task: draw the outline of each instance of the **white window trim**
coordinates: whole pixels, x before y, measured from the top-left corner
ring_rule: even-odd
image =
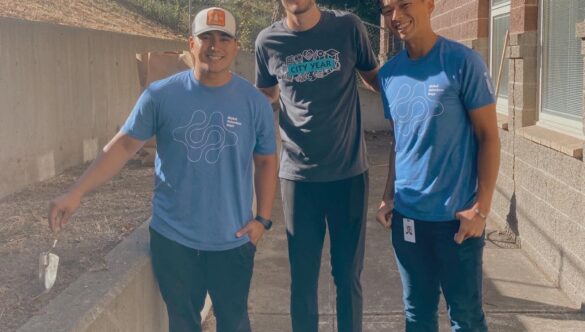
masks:
[[[501,57],[501,55],[496,55],[492,53],[493,47],[493,19],[498,16],[505,14],[510,14],[511,10],[511,1],[508,1],[491,7],[489,25],[490,23],[490,35],[489,39],[490,55],[490,69],[493,69],[494,63],[494,57]],[[497,96],[496,111],[501,114],[508,115],[509,113],[508,108],[509,104],[507,98],[501,98]],[[497,76],[492,78],[492,79],[496,85],[497,80]],[[500,82],[500,84],[504,84],[507,82]],[[506,58],[504,61],[508,60]]]
[[[539,0],[538,7],[538,24],[538,38],[539,38],[537,59],[539,75],[538,76],[538,86],[537,113],[538,119],[536,124],[539,126],[566,134],[585,141],[585,135],[583,131],[583,119],[579,120],[574,120],[548,113],[543,112],[542,102],[543,98],[542,89],[543,91],[543,82],[544,68],[543,64],[544,31],[543,27],[544,19],[544,0]]]

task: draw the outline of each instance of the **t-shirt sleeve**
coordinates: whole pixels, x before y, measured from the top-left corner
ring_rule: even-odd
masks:
[[[146,140],[155,135],[156,129],[156,106],[150,90],[146,89],[141,95],[135,105],[131,113],[127,119],[121,130],[124,133],[138,140]]]
[[[267,99],[262,96],[259,103],[259,109],[256,118],[255,128],[256,134],[256,140],[254,150],[254,154],[267,155],[275,153],[276,149],[275,127],[272,108]]]
[[[357,55],[356,68],[361,71],[369,71],[375,68],[378,64],[369,40],[367,30],[365,26],[358,17],[355,18],[357,31],[356,36]]]
[[[268,59],[267,50],[263,47],[262,36],[264,34],[260,34],[256,40],[255,51],[255,58],[256,62],[255,67],[255,83],[258,88],[266,88],[274,86],[278,83],[276,76],[270,73]]]
[[[495,95],[492,81],[488,69],[480,55],[473,51],[471,51],[465,59],[465,64],[462,70],[461,83],[461,96],[464,106],[467,111],[471,111],[486,106],[495,102]]]

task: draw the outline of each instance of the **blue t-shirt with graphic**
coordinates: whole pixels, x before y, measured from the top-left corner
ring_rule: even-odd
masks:
[[[456,212],[468,207],[475,201],[477,188],[477,158],[478,146],[469,116],[470,112],[495,102],[493,87],[485,63],[479,54],[463,45],[439,36],[431,51],[421,58],[412,61],[405,50],[398,54],[380,69],[379,78],[385,116],[394,122],[396,161],[395,198],[394,202],[396,210],[407,217],[428,221],[445,221],[455,219]]]
[[[276,149],[272,108],[266,98],[246,80],[232,73],[230,82],[220,87],[206,87],[196,80],[191,69],[174,75],[166,79],[152,83],[142,94],[122,129],[125,134],[140,140],[146,140],[156,134],[157,152],[155,160],[155,181],[151,227],[164,236],[190,248],[213,251],[233,249],[249,241],[247,237],[237,238],[235,233],[252,218],[253,191],[252,180],[253,154],[267,155],[275,153]]]

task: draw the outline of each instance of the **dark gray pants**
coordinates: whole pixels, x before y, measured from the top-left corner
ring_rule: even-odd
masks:
[[[150,243],[153,269],[163,298],[166,304],[169,320],[169,332],[201,332],[201,321],[200,312],[203,308],[206,295],[208,291],[213,303],[214,313],[217,319],[217,331],[226,332],[247,332],[251,331],[247,307],[248,297],[254,262],[255,247],[249,242],[237,248],[224,251],[202,251],[189,248],[170,240],[150,228],[150,235],[151,239]]]
[[[309,182],[300,182],[281,179],[281,187],[288,242],[289,258],[291,269],[291,313],[293,332],[317,332],[319,316],[318,309],[318,295],[317,291],[323,243],[326,227],[330,233],[332,274],[336,286],[337,296],[337,320],[339,332],[360,332],[362,328],[362,291],[360,279],[363,263],[368,190],[368,176],[367,172],[354,177],[338,181],[321,183]]]

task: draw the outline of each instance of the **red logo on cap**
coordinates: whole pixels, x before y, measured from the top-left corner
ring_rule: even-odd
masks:
[[[216,9],[208,11],[207,16],[207,25],[224,26],[225,26],[225,12],[221,10]]]

